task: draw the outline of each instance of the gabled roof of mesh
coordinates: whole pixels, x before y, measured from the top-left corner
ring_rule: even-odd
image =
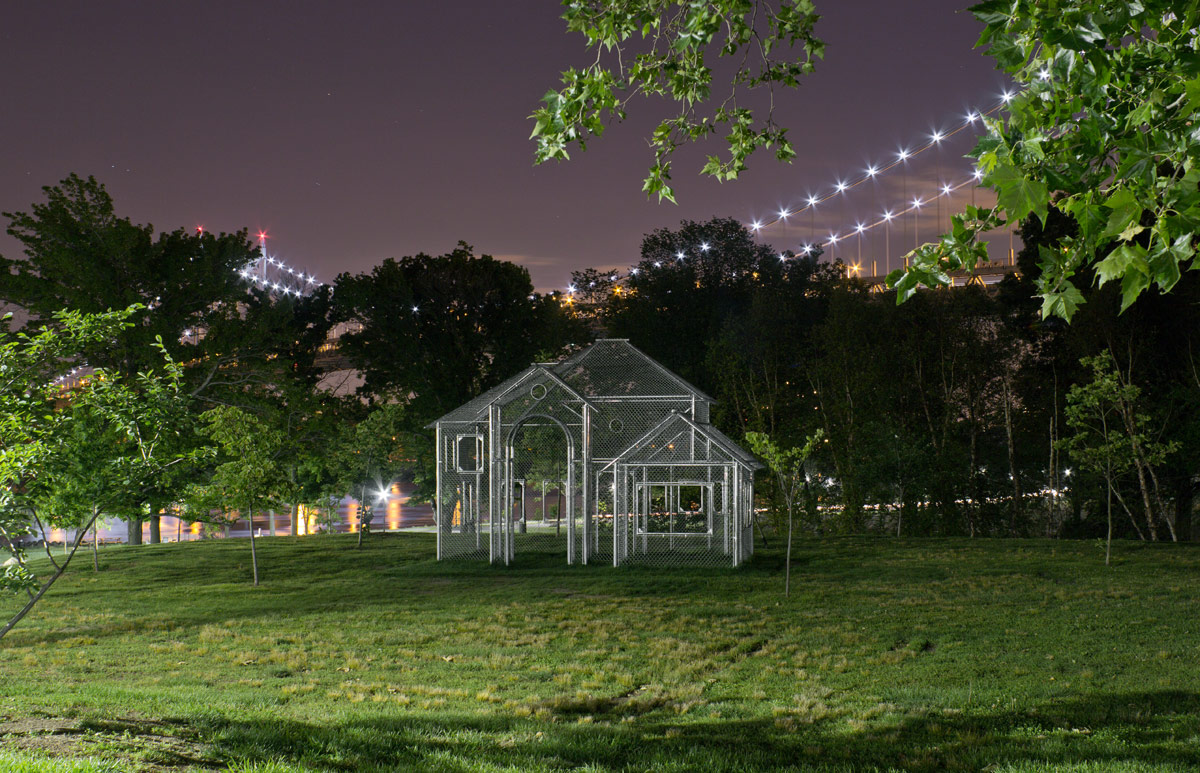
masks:
[[[624,339],[599,339],[587,348],[557,363],[531,366],[438,419],[426,428],[431,428],[440,422],[470,422],[479,420],[493,402],[504,401],[505,395],[544,367],[585,398],[600,397],[674,397],[714,402],[712,398],[656,362]]]
[[[616,460],[622,463],[657,462],[685,464],[689,461],[708,461],[712,460],[689,459],[691,453],[683,453],[683,449],[674,449],[674,442],[682,433],[694,431],[732,459],[751,469],[759,469],[763,466],[756,457],[744,450],[734,441],[714,426],[696,422],[677,412],[673,412],[620,455]]]
[[[628,397],[679,396],[714,402],[712,398],[651,358],[624,339],[599,339],[587,348],[552,366],[559,377],[586,397]]]
[[[505,393],[509,391],[538,370],[538,365],[533,365],[488,390],[429,424],[426,428],[432,428],[439,422],[471,422],[477,420],[481,413],[485,412],[488,406]]]

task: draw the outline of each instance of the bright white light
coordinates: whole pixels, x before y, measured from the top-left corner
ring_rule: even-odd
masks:
[[[840,193],[844,191],[847,187],[845,183],[841,181],[837,181],[836,186],[836,191]]]
[[[757,231],[762,227],[760,221],[754,220],[751,224],[752,230]]]
[[[676,255],[677,260],[683,261],[681,260],[683,260],[685,256],[683,252],[679,251]]]
[[[810,195],[807,200],[808,206],[813,207],[818,203],[818,199],[814,196]]]
[[[1039,73],[1039,78],[1043,81],[1048,81],[1050,78],[1050,72],[1047,68],[1043,68]]]
[[[710,249],[710,245],[706,242],[702,242],[699,248],[703,251],[707,251]]]
[[[831,244],[835,244],[839,240],[839,236],[835,234],[830,234],[829,241]]]
[[[856,233],[860,234],[864,231],[865,227],[862,223],[858,223],[857,225],[856,223]]]
[[[786,209],[780,209],[779,214],[779,218],[786,219],[791,213]]]
[[[983,175],[982,169],[976,168],[973,173],[973,177],[977,180],[980,180]]]
[[[813,249],[811,245],[805,244],[803,248],[803,251],[805,255],[807,255],[811,254],[812,250]]]
[[[389,497],[389,493],[385,490],[380,490],[376,492],[377,498],[380,502],[386,501]]]
[[[967,114],[966,119],[969,123],[973,123],[980,118],[979,114],[973,111]]]
[[[891,220],[893,216],[890,210],[885,212],[884,211],[883,216],[885,220],[889,221]]]
[[[786,260],[786,256],[782,253],[778,255],[778,257],[780,261],[784,261]]]
[[[655,267],[661,267],[661,265],[662,265],[660,261],[655,261],[654,264]]]
[[[866,174],[868,177],[872,177],[876,175],[878,171],[875,166],[869,166],[866,170]]]
[[[630,273],[635,276],[639,273],[639,269],[635,267],[631,269]]]
[[[915,198],[913,202],[914,206],[919,209],[922,205],[923,202],[918,198]]]
[[[1014,96],[1012,92],[1006,90],[1001,96],[1002,101],[1006,104],[1011,101]]]
[[[415,313],[419,311],[419,307],[415,305],[413,306],[412,307],[412,311]]]
[[[942,191],[943,195],[948,195],[951,191],[951,186],[948,184],[944,184],[942,187]]]
[[[573,285],[568,285],[567,289],[568,293],[572,294],[576,292],[576,287],[572,284]]]

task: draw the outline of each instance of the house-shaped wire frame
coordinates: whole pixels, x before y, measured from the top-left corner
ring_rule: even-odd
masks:
[[[740,565],[753,552],[753,474],[759,462],[708,422],[712,399],[622,339],[603,339],[557,363],[537,363],[430,424],[436,432],[436,489],[437,555],[439,559],[477,558],[507,564],[524,551],[562,550],[568,563],[628,563]]]

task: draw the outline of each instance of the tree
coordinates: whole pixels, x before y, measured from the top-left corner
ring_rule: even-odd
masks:
[[[359,491],[359,508],[370,508],[375,500],[386,495],[386,487],[411,461],[406,450],[412,446],[413,436],[405,429],[408,424],[405,405],[391,403],[378,406],[357,423],[344,425],[344,433],[330,455],[339,491]],[[360,527],[358,541],[360,547],[363,533]],[[373,488],[368,492],[368,483],[373,483]]]
[[[807,274],[811,269],[799,263],[783,261],[771,246],[757,243],[746,227],[732,218],[713,218],[706,222],[682,221],[678,229],[659,229],[643,237],[639,261],[623,279],[621,293],[612,293],[607,330],[610,335],[627,338],[652,357],[704,390],[715,389],[704,363],[708,342],[717,339],[726,319],[746,315],[758,288],[780,285],[783,276]]]
[[[160,337],[175,360],[186,363],[200,357],[201,338],[183,333],[211,329],[227,304],[242,300],[247,292],[236,273],[255,257],[256,248],[247,241],[245,233],[217,234],[180,229],[155,235],[152,225],[138,225],[116,214],[114,204],[104,186],[92,177],[84,179],[72,174],[55,186],[43,187],[46,202],[33,204],[30,212],[3,213],[10,221],[7,231],[24,247],[22,258],[0,257],[0,298],[27,311],[35,320],[45,319],[61,308],[92,314],[139,305],[131,320],[113,339],[87,345],[81,355],[87,363],[125,378],[157,364],[154,342]]]
[[[1165,293],[1176,285],[1184,268],[1196,267],[1194,235],[1200,228],[1200,140],[1193,128],[1200,101],[1200,70],[1195,51],[1195,30],[1200,20],[1200,7],[1171,0],[1064,0],[1050,4],[1036,0],[986,0],[970,10],[986,26],[979,41],[1002,69],[1022,84],[1004,119],[986,119],[987,132],[975,149],[984,183],[996,190],[999,205],[992,210],[969,207],[965,215],[954,216],[952,233],[911,253],[911,268],[888,276],[902,302],[920,286],[946,286],[950,271],[973,268],[988,257],[978,238],[983,232],[1033,216],[1045,225],[1052,209],[1070,218],[1073,234],[1059,240],[1059,249],[1043,249],[1036,283],[1044,315],[1070,319],[1085,298],[1075,282],[1095,276],[1096,283],[1120,282],[1122,311],[1153,285]]]
[[[1105,480],[1107,524],[1106,566],[1110,560],[1112,532],[1112,501],[1114,496],[1130,518],[1140,537],[1144,536],[1117,484],[1121,476],[1136,467],[1143,497],[1146,523],[1152,539],[1157,539],[1155,516],[1146,477],[1153,478],[1152,467],[1163,462],[1178,446],[1174,442],[1162,443],[1150,438],[1144,428],[1148,418],[1136,411],[1140,388],[1122,379],[1109,353],[1084,359],[1081,363],[1091,371],[1091,381],[1072,386],[1067,395],[1066,416],[1068,426],[1076,433],[1060,442],[1081,467],[1101,475]],[[1154,479],[1154,491],[1157,496],[1157,479]]]
[[[275,506],[285,481],[276,459],[284,440],[280,433],[247,411],[233,406],[218,406],[201,414],[204,425],[201,432],[214,442],[219,463],[214,469],[208,482],[193,486],[188,495],[191,509],[200,516],[196,520],[205,520],[213,509],[227,515],[231,509],[245,509],[243,516],[250,528],[250,543],[254,586],[260,585],[253,520],[255,510]]]
[[[340,337],[340,348],[364,377],[363,394],[410,396],[414,415],[432,420],[528,364],[538,349],[539,313],[527,269],[485,255],[477,257],[470,246],[460,242],[455,251],[436,257],[424,254],[398,259],[387,259],[368,274],[338,276],[334,295],[338,320],[357,322],[361,327]]]
[[[119,381],[101,369],[75,391],[64,394],[50,378],[95,343],[113,339],[137,309],[88,316],[74,311],[56,312],[53,325],[45,325],[35,332],[10,333],[5,322],[0,348],[0,475],[0,531],[16,560],[0,579],[0,588],[28,593],[29,602],[0,629],[1,639],[25,616],[66,571],[87,532],[99,515],[99,506],[59,508],[45,525],[38,516],[37,507],[51,500],[58,485],[65,485],[67,493],[94,493],[105,501],[148,486],[168,469],[191,458],[164,450],[167,439],[179,431],[178,420],[182,398],[182,371],[168,356],[161,371],[139,371],[136,387]],[[55,571],[40,583],[26,562],[17,538],[28,533],[31,519],[44,531],[46,526],[76,529],[76,539],[60,564],[46,547],[46,554]],[[80,459],[79,433],[91,433],[94,443],[106,438],[117,450],[101,450],[95,459]],[[79,482],[82,474],[102,475],[102,482]]]
[[[642,187],[648,196],[675,201],[671,183],[671,154],[682,144],[700,141],[726,128],[727,159],[709,156],[701,172],[722,181],[736,179],[756,149],[773,149],[777,159],[788,162],[795,154],[784,127],[773,121],[774,91],[781,87],[795,88],[823,54],[823,44],[812,34],[817,17],[811,0],[782,0],[778,4],[755,0],[711,0],[702,3],[679,0],[623,0],[602,3],[562,0],[568,31],[583,34],[596,59],[584,68],[569,67],[562,75],[562,88],[549,91],[542,99],[544,106],[533,113],[536,164],[551,159],[567,159],[572,145],[586,151],[588,141],[603,134],[606,120],[624,120],[627,106],[635,97],[666,98],[678,105],[678,114],[660,121],[649,139],[655,158]],[[727,94],[718,104],[712,93],[713,70],[706,57],[736,59]],[[746,92],[766,90],[766,99],[752,100]]]
[[[777,485],[787,510],[788,530],[785,564],[785,596],[790,595],[790,563],[792,547],[793,525],[793,517],[795,504],[806,482],[805,463],[823,437],[823,431],[818,429],[813,435],[809,436],[803,447],[780,448],[766,433],[752,432],[746,434],[746,439],[754,453],[762,458],[775,476]]]
[[[476,256],[470,246],[460,242],[454,251],[437,257],[424,254],[387,260],[367,274],[338,276],[334,295],[336,319],[356,323],[359,328],[340,337],[339,348],[364,378],[359,394],[378,403],[402,403],[406,453],[416,477],[418,498],[432,495],[434,448],[423,426],[527,366],[542,350],[556,350],[586,334],[582,327],[567,320],[558,298],[535,294],[526,268],[485,255]]]
[[[34,204],[29,212],[5,213],[11,222],[7,232],[23,245],[23,258],[0,258],[0,298],[27,311],[34,326],[48,323],[54,311],[65,308],[91,314],[138,304],[129,324],[104,341],[90,343],[80,352],[79,363],[104,369],[110,377],[136,385],[136,374],[157,363],[156,340],[183,366],[187,394],[198,405],[229,404],[255,407],[274,397],[283,382],[298,380],[312,388],[317,380],[314,359],[329,330],[329,290],[318,290],[306,298],[277,297],[263,290],[249,291],[238,273],[259,257],[258,247],[249,242],[245,231],[227,235],[181,229],[155,235],[152,225],[138,225],[116,213],[112,199],[101,182],[72,174],[57,185],[44,188],[45,202]],[[151,542],[158,541],[158,511],[177,495],[179,482],[156,477],[156,487],[142,491],[143,499],[124,503],[121,514],[129,521],[129,543],[141,544],[143,515],[149,510]],[[186,433],[171,440],[199,447]]]

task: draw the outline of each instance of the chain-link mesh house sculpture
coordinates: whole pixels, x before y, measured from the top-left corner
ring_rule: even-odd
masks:
[[[523,550],[563,550],[569,563],[629,563],[738,565],[753,553],[753,472],[760,464],[708,421],[712,399],[622,339],[603,339],[559,363],[536,364],[434,422],[437,461],[436,504],[438,559],[473,558],[508,563]]]

